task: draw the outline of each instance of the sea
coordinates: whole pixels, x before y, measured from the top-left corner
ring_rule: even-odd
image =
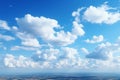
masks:
[[[6,75],[0,75],[0,80],[120,80],[120,74],[118,73],[114,74],[116,73],[112,74],[114,73],[43,73],[45,74],[41,73],[37,73],[35,74],[31,74],[17,75],[18,74],[14,75],[10,75],[12,74]]]

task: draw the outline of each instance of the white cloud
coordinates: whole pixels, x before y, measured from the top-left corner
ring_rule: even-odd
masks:
[[[82,47],[84,48],[81,48],[82,53],[89,54],[89,52],[86,48]]]
[[[78,23],[79,22],[74,21],[73,24],[74,29],[73,27],[72,32],[72,33],[79,36],[83,36],[85,33],[86,32],[82,29],[83,27],[83,25]]]
[[[4,57],[4,62],[5,66],[10,67],[34,67],[32,68],[37,67],[39,66],[39,63],[35,62],[34,62],[28,58],[21,55],[17,57],[14,56],[10,54],[6,54],[5,59]]]
[[[43,39],[47,40],[51,39],[54,35],[55,31],[54,32],[54,28],[59,28],[59,25],[57,21],[53,19],[47,18],[42,16],[40,17],[36,17],[30,15],[30,14],[26,14],[28,15],[24,15],[26,16],[22,18],[16,18],[18,25],[24,30],[28,31],[29,33],[29,31],[33,33],[34,34],[41,36]]]
[[[4,65],[7,67],[13,67],[17,68],[16,67],[28,68],[32,67],[30,68],[39,68],[41,70],[46,69],[50,68],[48,69],[54,69],[52,70],[56,69],[61,70],[65,69],[77,71],[83,70],[87,71],[92,70],[93,72],[93,70],[97,71],[101,70],[108,71],[110,70],[115,71],[115,69],[119,69],[120,65],[119,55],[118,57],[116,57],[112,55],[110,55],[111,53],[106,53],[110,51],[110,48],[113,55],[114,51],[115,53],[115,47],[119,47],[114,44],[108,43],[104,43],[106,44],[102,44],[97,47],[99,48],[95,51],[100,53],[94,53],[95,54],[99,54],[98,55],[94,55],[94,56],[85,58],[81,58],[80,55],[76,49],[67,47],[64,47],[60,49],[56,49],[52,48],[43,50],[40,51],[40,50],[35,53],[37,54],[35,54],[30,58],[31,57],[26,57],[22,55],[18,56],[17,57],[11,54],[6,54],[4,58]],[[87,55],[93,55],[93,52],[92,54],[91,52],[90,54]],[[114,48],[112,48],[113,46]],[[105,51],[106,50],[108,51]],[[107,55],[109,56],[106,56]],[[109,66],[110,65],[112,66]]]
[[[93,36],[94,37],[90,40],[91,39],[86,39],[85,42],[88,43],[98,43],[103,41],[104,39],[103,35],[95,36],[97,35]]]
[[[68,45],[74,43],[74,42],[77,38],[77,36],[72,34],[73,33],[68,32],[64,32],[63,30],[59,32],[56,32],[56,34],[57,36],[48,41],[51,43],[55,45],[67,46]]]
[[[72,14],[72,15],[75,19],[73,22],[73,26],[72,33],[78,36],[82,36],[86,33],[85,32],[83,29],[84,26],[80,23],[80,12],[82,9],[83,8],[79,8],[77,11],[73,11]]]
[[[77,58],[78,57],[79,57],[78,51],[76,49],[67,47],[64,47],[62,48],[63,54],[62,56],[66,58],[73,59]]]
[[[31,58],[25,57],[21,55],[17,57],[13,56],[15,55],[10,54],[6,54],[5,58],[4,59],[4,63],[6,67],[34,67],[45,68],[43,69],[48,68],[61,68],[59,67],[63,68],[66,67],[67,69],[68,65],[70,67],[78,67],[78,65],[82,62],[78,62],[80,61],[80,57],[79,54],[76,49],[67,47],[64,47],[60,49],[56,49],[52,48],[43,50],[40,51],[40,50],[35,53],[37,54],[34,54]],[[64,63],[66,64],[63,64]],[[33,66],[34,65],[36,66]]]
[[[12,26],[12,30],[14,31],[18,31],[18,28],[16,26]]]
[[[24,46],[33,47],[40,47],[39,41],[37,39],[30,35],[25,33],[18,32],[17,34],[17,38],[18,36],[22,41],[22,43],[20,43]]]
[[[2,39],[6,41],[15,40],[15,38],[11,36],[5,35],[0,34],[0,39]]]
[[[10,28],[7,23],[6,21],[2,20],[0,20],[0,29],[10,30]]]
[[[111,59],[115,56],[112,56],[119,51],[119,47],[120,45],[118,43],[114,44],[112,44],[108,42],[100,44],[96,49],[95,47],[95,50],[87,55],[86,57],[89,58],[97,59],[106,60]]]
[[[15,50],[24,50],[31,51],[35,51],[39,49],[40,48],[34,47],[22,46],[13,46],[13,48],[12,46],[10,50],[14,51]]]
[[[83,26],[82,24],[74,23],[76,22],[72,23],[75,25],[73,25],[74,27],[72,31],[73,32],[66,32],[63,30],[56,31],[55,28],[58,29],[60,28],[60,26],[56,20],[48,18],[41,16],[43,17],[35,17],[29,14],[26,14],[28,15],[24,15],[26,16],[22,18],[16,18],[17,22],[20,27],[20,29],[21,29],[26,32],[31,33],[33,35],[38,36],[44,40],[45,42],[54,44],[55,45],[66,46],[73,43],[77,38],[78,35],[82,36],[85,33],[82,28]]]
[[[115,23],[120,20],[120,14],[117,10],[115,13],[115,9],[111,7],[110,7],[106,4],[104,4],[98,7],[90,6],[89,9],[88,7],[84,13],[84,19],[88,21],[88,22],[95,23],[102,23],[111,24]]]
[[[58,58],[59,54],[57,53],[59,53],[59,49],[49,48],[51,49],[46,49],[38,52],[32,56],[32,59],[35,61],[49,61],[56,60]]]
[[[73,17],[75,17],[75,21],[78,22],[80,22],[80,13],[83,8],[78,8],[77,11],[73,11],[72,14]]]

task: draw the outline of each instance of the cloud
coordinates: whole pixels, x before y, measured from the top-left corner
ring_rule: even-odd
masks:
[[[4,35],[0,34],[0,39],[2,39],[6,41],[16,40],[15,39],[15,38],[11,36],[7,35]]]
[[[82,47],[84,48],[81,48],[82,53],[89,54],[89,52],[86,48]]]
[[[64,47],[62,48],[63,54],[62,56],[66,58],[73,59],[77,58],[78,57],[79,57],[78,51],[76,49],[67,47]]]
[[[24,50],[31,51],[35,51],[39,49],[38,47],[33,47],[29,46],[31,47],[27,46],[13,46],[13,48],[12,46],[10,50],[14,51],[17,50]]]
[[[72,31],[72,32],[67,31],[66,33],[64,30],[59,30],[60,26],[56,20],[54,19],[47,18],[42,16],[40,17],[35,17],[29,14],[26,14],[28,15],[24,15],[26,16],[22,18],[16,18],[17,22],[20,27],[20,29],[28,33],[31,33],[32,35],[39,36],[43,40],[48,43],[54,44],[55,45],[66,46],[70,44],[74,43],[74,42],[77,38],[79,34],[81,36],[84,35],[84,31],[82,29],[83,25],[81,24],[75,23],[74,21],[74,27]],[[58,29],[58,31],[54,30],[57,29]]]
[[[6,54],[4,58],[4,65],[7,67],[31,67],[43,69],[48,68],[60,68],[60,66],[62,70],[62,68],[73,67],[78,67],[81,62],[78,61],[80,61],[80,57],[78,51],[76,49],[67,47],[64,47],[60,49],[49,48],[51,49],[44,49],[43,51],[43,48],[40,52],[40,50],[35,53],[32,57],[26,57],[22,55],[16,56],[15,56],[11,54]]]
[[[33,47],[40,47],[39,41],[37,39],[30,35],[25,33],[19,32],[17,33],[17,37],[21,39],[22,40],[21,44],[24,46]]]
[[[37,51],[36,54],[33,55],[32,58],[34,61],[52,61],[57,59],[59,54],[59,49],[49,48],[51,49],[46,49],[41,51]]]
[[[14,31],[18,31],[18,30],[17,26],[12,26],[12,30]]]
[[[51,66],[51,67],[56,68],[62,68],[60,69],[70,67],[75,67],[76,66],[77,68],[80,62],[78,61],[80,61],[80,57],[78,51],[76,49],[67,47],[64,47],[60,49],[53,49],[55,48],[46,49],[39,52],[41,53],[37,53],[32,56],[32,58],[33,60],[41,63],[45,62],[49,62]]]
[[[75,17],[75,21],[78,22],[80,22],[80,13],[82,9],[83,11],[83,8],[78,8],[77,10],[72,12],[72,16]]]
[[[89,58],[97,59],[104,60],[112,59],[114,56],[113,55],[118,52],[119,48],[120,45],[118,44],[112,44],[108,42],[100,44],[96,49],[95,47],[95,50],[87,55],[86,57]]]
[[[28,31],[28,32],[32,32],[32,33],[42,37],[43,39],[47,40],[51,39],[54,35],[55,31],[54,32],[54,28],[59,28],[59,25],[57,21],[53,19],[47,18],[42,16],[40,17],[35,17],[29,14],[26,14],[28,15],[24,15],[26,16],[22,18],[16,18],[17,22],[21,29]]]
[[[78,9],[76,10],[78,11],[74,11],[73,10],[72,15],[75,19],[73,22],[73,26],[72,33],[78,36],[82,36],[86,33],[85,32],[83,29],[84,26],[80,23],[80,11],[84,8],[80,8]]]
[[[0,20],[0,29],[10,30],[10,28],[7,23],[6,21],[2,20]]]
[[[74,35],[81,36],[82,36],[86,33],[85,32],[82,28],[83,28],[83,25],[78,23],[79,22],[74,21],[73,24],[74,29],[73,27],[72,32]]]
[[[116,56],[111,55],[108,53],[104,53],[105,48],[107,48],[108,46],[108,52],[111,49],[113,49],[110,51],[114,51],[115,49],[111,48],[110,47],[114,46],[114,48],[115,48],[115,43],[114,45],[109,43],[105,43],[107,44],[102,44],[98,46],[98,50],[97,48],[96,50],[100,51],[100,53],[94,53],[97,54],[98,54],[99,57],[95,58],[97,55],[93,57],[81,58],[80,55],[76,49],[68,47],[63,47],[60,49],[55,49],[53,48],[41,50],[42,51],[38,50],[32,57],[26,57],[22,55],[15,56],[11,54],[6,54],[4,58],[4,66],[12,68],[39,68],[39,70],[47,69],[56,70],[54,69],[60,70],[67,69],[71,71],[73,70],[76,71],[84,70],[91,71],[91,70],[94,71],[94,70],[101,71],[99,70],[107,71],[112,70],[110,71],[115,71],[115,69],[119,69],[120,65],[120,63],[119,56],[115,57]],[[110,55],[108,56],[102,57],[100,58],[99,54],[101,55],[101,54],[102,52],[100,50],[104,50],[103,51],[104,54]],[[93,53],[89,53],[91,54],[87,54],[89,55],[93,55]],[[103,53],[102,55],[103,56],[104,56]],[[110,65],[112,66],[109,66]]]
[[[53,38],[50,38],[52,39],[47,42],[54,44],[53,45],[66,46],[70,44],[74,43],[74,42],[77,38],[77,36],[72,34],[73,33],[68,32],[64,32],[63,30],[59,32],[56,32],[56,34],[57,36]]]
[[[109,24],[113,24],[120,20],[120,15],[119,11],[116,11],[115,8],[110,7],[106,4],[104,2],[104,4],[98,7],[91,6],[87,8],[85,12],[84,13],[84,19],[88,21],[89,22],[93,23],[97,23],[101,24],[102,23]]]
[[[104,39],[103,35],[95,36],[97,35],[93,36],[94,37],[90,40],[91,39],[86,39],[85,42],[88,43],[98,43],[103,41]]]
[[[32,68],[39,66],[39,63],[34,62],[28,58],[23,56],[23,55],[18,56],[20,57],[16,57],[11,54],[6,54],[5,59],[4,57],[4,62],[5,66],[13,68],[16,67],[34,67]]]

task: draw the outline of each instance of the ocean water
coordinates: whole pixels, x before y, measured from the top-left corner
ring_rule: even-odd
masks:
[[[99,73],[95,73],[93,74],[87,73],[75,73],[77,74],[71,73],[72,74],[68,73],[64,74],[66,73],[57,74],[59,73],[53,74],[52,72],[51,74],[45,73],[47,74],[43,73],[45,74],[33,74],[19,75],[4,75],[0,76],[0,80],[120,80],[120,75],[119,74],[115,74],[101,73],[103,74]]]

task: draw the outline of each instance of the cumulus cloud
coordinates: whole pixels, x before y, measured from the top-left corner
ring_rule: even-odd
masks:
[[[77,10],[72,12],[72,16],[75,17],[75,21],[78,22],[80,22],[80,13],[83,8],[78,8]]]
[[[45,68],[43,69],[48,68],[62,68],[66,67],[64,68],[71,67],[76,67],[80,66],[81,62],[79,61],[81,61],[78,51],[76,49],[67,47],[62,47],[64,48],[59,49],[61,50],[52,48],[43,50],[40,51],[40,50],[35,53],[31,58],[23,56],[24,55],[17,56],[17,57],[11,54],[6,54],[4,60],[4,65],[7,67],[34,67]]]
[[[24,46],[33,47],[40,47],[39,41],[37,39],[30,35],[25,33],[19,32],[17,33],[17,37],[21,39],[22,40],[21,44]]]
[[[36,54],[33,55],[32,58],[34,61],[49,61],[56,60],[58,57],[59,53],[59,49],[49,48],[51,49],[46,49],[43,51],[37,51]]]
[[[88,7],[84,13],[84,19],[88,21],[88,22],[95,23],[100,23],[111,24],[115,23],[120,20],[120,13],[119,12],[115,10],[115,8],[110,7],[106,4],[104,4],[98,7],[92,6]]]
[[[75,34],[71,33],[72,32],[64,32],[63,30],[57,31],[56,32],[55,28],[58,29],[60,28],[60,26],[56,20],[44,17],[43,16],[39,17],[35,17],[29,14],[26,14],[28,15],[24,15],[26,16],[22,18],[16,18],[18,24],[22,30],[32,34],[33,35],[38,36],[44,40],[45,41],[49,43],[52,43],[56,45],[60,45],[65,46],[72,43],[77,39],[77,35],[83,35],[84,33],[82,29],[79,28],[81,28],[80,26],[82,25],[77,25],[73,31]],[[75,29],[76,30],[78,31],[76,32],[78,33],[75,33]],[[81,30],[79,31],[77,30],[78,29]],[[80,33],[80,32],[81,31],[83,33]]]
[[[18,56],[20,57],[16,57],[11,54],[6,54],[5,59],[4,57],[4,62],[5,66],[10,67],[14,67],[12,68],[17,67],[34,67],[32,68],[39,66],[39,63],[35,62],[34,62],[28,58],[23,56],[23,55]]]
[[[82,36],[86,33],[85,32],[83,29],[84,26],[80,23],[80,11],[84,8],[80,8],[78,9],[76,10],[78,11],[74,11],[73,10],[72,15],[75,19],[73,22],[73,26],[72,33],[78,36]]]
[[[54,28],[58,28],[59,26],[58,22],[56,20],[44,17],[43,16],[39,17],[35,17],[29,14],[26,14],[28,15],[24,15],[26,16],[22,18],[16,18],[18,25],[24,30],[28,31],[29,33],[29,31],[32,32],[32,33],[42,37],[43,39],[47,40],[51,39],[54,35],[55,31],[54,32]]]
[[[86,48],[82,47],[84,48],[81,48],[82,53],[89,54],[89,52]]]
[[[77,36],[72,34],[73,33],[68,32],[64,32],[63,30],[59,32],[56,32],[56,34],[57,36],[53,38],[50,38],[52,39],[47,42],[54,44],[52,45],[55,45],[66,46],[70,44],[74,43],[74,42],[77,38]]]
[[[15,39],[15,38],[11,36],[7,35],[0,34],[0,38],[2,41],[2,39],[6,41],[16,40]]]
[[[76,49],[67,47],[63,47],[65,48],[62,48],[63,54],[62,56],[70,59],[74,59],[78,57],[79,57],[78,51]]]
[[[77,68],[80,63],[79,60],[80,62],[80,56],[77,50],[73,48],[65,47],[64,47],[60,49],[56,49],[52,48],[44,50],[39,53],[34,54],[32,57],[33,60],[39,62],[45,62],[43,61],[47,62],[46,61],[50,63],[52,67],[57,68],[64,68],[71,67],[75,67],[76,66]]]
[[[82,36],[86,33],[85,32],[82,28],[83,28],[83,25],[78,23],[79,22],[74,21],[73,24],[74,29],[73,27],[72,32],[72,33],[78,36]]]
[[[41,50],[39,50],[31,57],[26,57],[22,55],[16,56],[15,56],[11,54],[6,54],[4,58],[4,64],[6,67],[17,68],[17,67],[20,68],[20,67],[25,68],[31,67],[31,68],[48,69],[48,68],[51,69],[59,69],[57,70],[65,69],[69,69],[73,70],[72,69],[77,71],[78,70],[99,70],[97,71],[102,70],[106,71],[110,70],[114,70],[113,71],[117,68],[117,70],[120,66],[120,65],[119,61],[120,63],[119,57],[112,57],[114,56],[110,54],[112,53],[110,53],[105,52],[104,54],[105,47],[107,50],[107,46],[109,49],[107,51],[109,52],[110,49],[113,49],[110,51],[115,51],[115,46],[117,47],[114,43],[114,45],[110,43],[104,43],[106,44],[102,44],[98,46],[98,50],[97,48],[96,51],[97,52],[100,51],[100,53],[96,53],[95,52],[93,53],[88,54],[87,56],[93,55],[95,56],[85,58],[81,58],[80,55],[76,49],[68,47],[63,47],[60,49],[56,49],[52,48],[39,51]],[[114,46],[114,48],[109,48],[113,46]],[[98,58],[97,55],[94,54],[98,54]],[[104,51],[101,51],[102,49]],[[106,56],[107,55],[109,56]],[[102,56],[104,57],[101,57]],[[110,65],[112,66],[109,66]]]
[[[92,39],[90,40],[91,39],[86,39],[85,42],[88,43],[98,43],[103,41],[104,39],[103,35],[99,35],[99,36],[94,35]]]
[[[0,20],[0,29],[10,30],[10,28],[7,23],[6,21],[2,20]]]
[[[112,44],[108,42],[100,44],[97,48],[94,48],[96,49],[85,57],[89,58],[98,59],[105,60],[112,59],[114,54],[118,52],[119,50],[119,46],[120,46],[117,42],[117,44]]]

